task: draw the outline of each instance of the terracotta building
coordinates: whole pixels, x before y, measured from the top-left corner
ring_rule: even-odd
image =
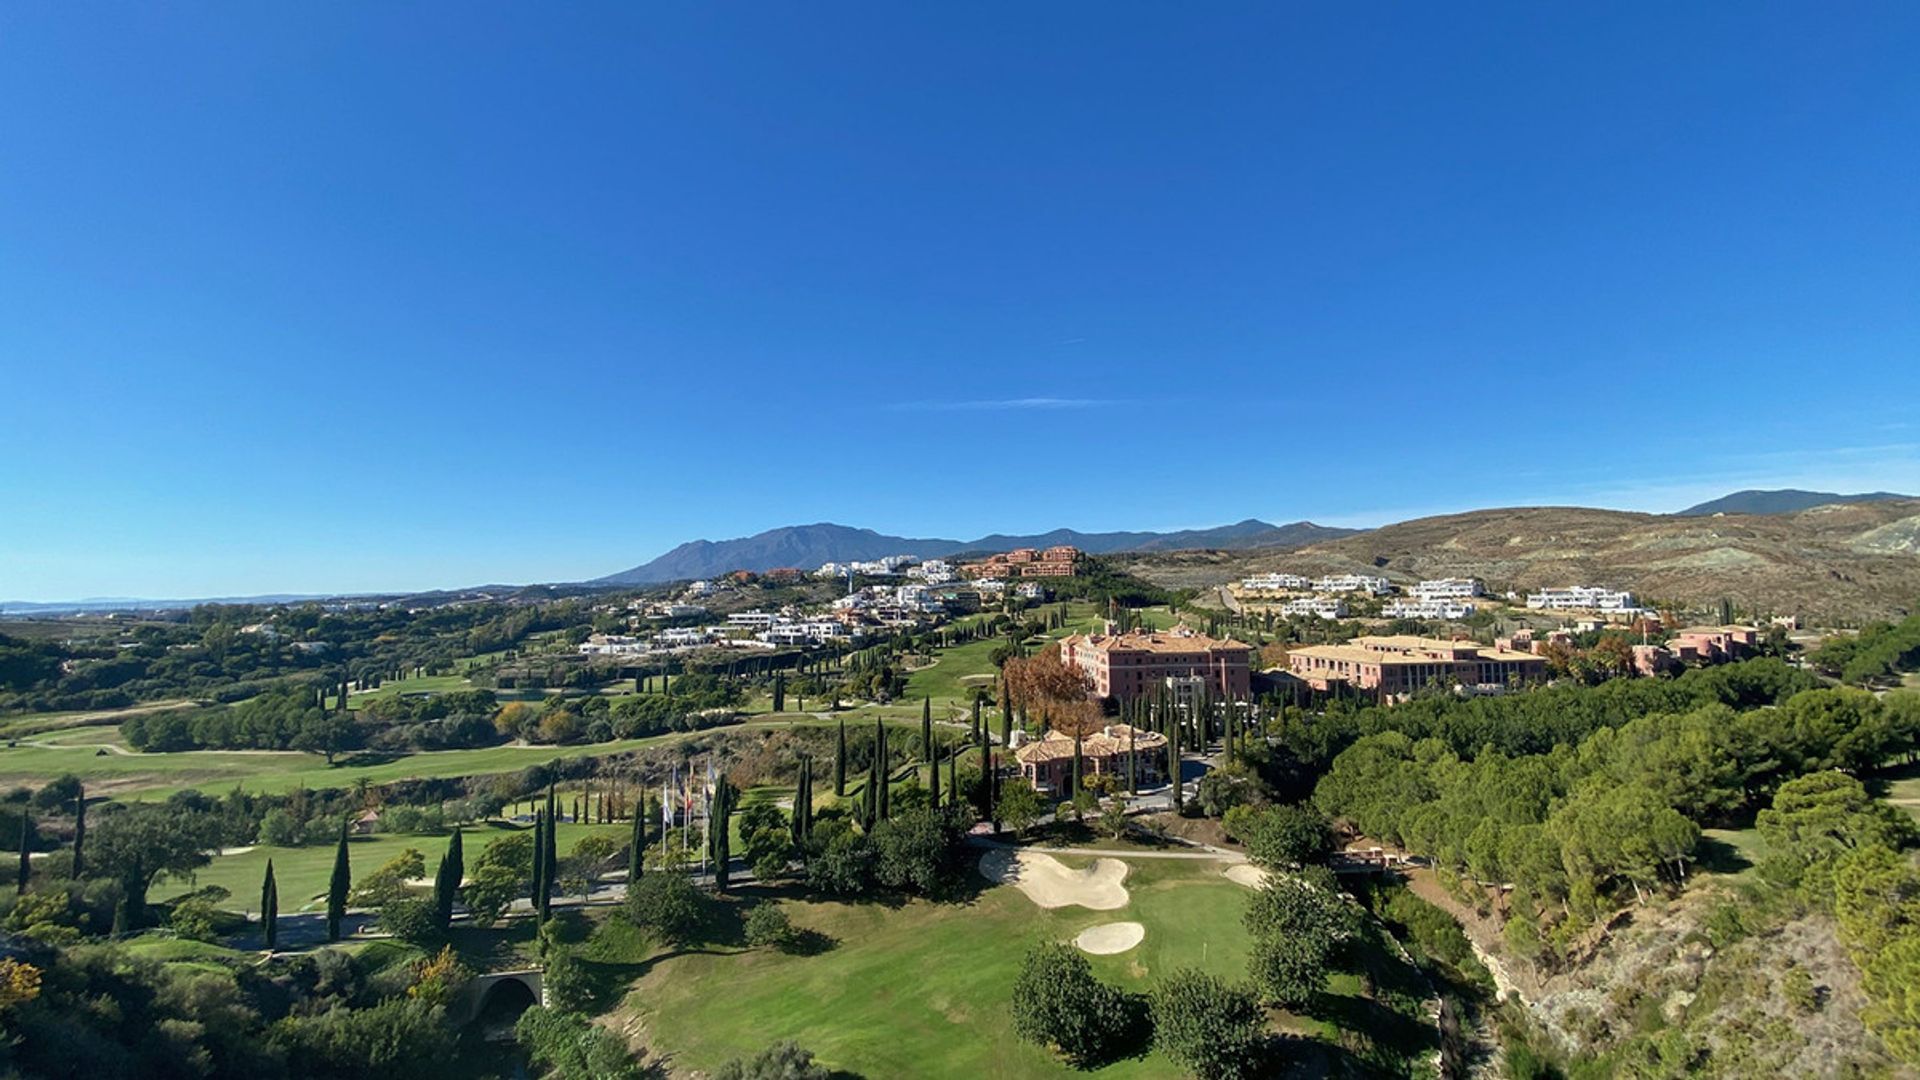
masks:
[[[1287,652],[1290,672],[1316,690],[1327,691],[1343,686],[1389,697],[1403,696],[1437,683],[1487,691],[1503,689],[1513,683],[1537,682],[1546,678],[1546,660],[1529,652],[1481,645],[1469,640],[1447,640],[1409,636],[1362,636],[1346,644],[1293,647]]]
[[[1124,789],[1128,771],[1129,754],[1133,756],[1137,784],[1143,786],[1158,785],[1164,777],[1167,741],[1165,736],[1124,724],[1113,724],[1081,739],[1081,779],[1099,775],[1115,775]],[[1043,737],[1018,747],[1014,755],[1023,776],[1039,791],[1050,794],[1061,794],[1071,785],[1075,741],[1071,736],[1051,730]]]
[[[970,564],[961,568],[961,574],[972,579],[1026,577],[1062,577],[1075,575],[1082,555],[1078,549],[1068,545],[1059,545],[1042,550],[1023,548],[993,555],[981,562]]]
[[[1132,698],[1156,694],[1168,679],[1202,678],[1209,692],[1219,698],[1244,698],[1250,696],[1250,646],[1230,639],[1216,639],[1183,629],[1171,631],[1134,631],[1123,634],[1070,635],[1060,641],[1061,659],[1090,673],[1099,697]]]

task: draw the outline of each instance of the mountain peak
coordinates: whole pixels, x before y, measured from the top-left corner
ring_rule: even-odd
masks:
[[[1772,514],[1791,513],[1825,505],[1906,499],[1910,496],[1887,492],[1848,494],[1791,489],[1749,489],[1740,491],[1681,510],[1676,516],[1708,516],[1716,514]]]

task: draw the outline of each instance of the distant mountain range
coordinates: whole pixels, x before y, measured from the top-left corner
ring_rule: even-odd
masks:
[[[1322,526],[1304,521],[1280,526],[1250,518],[1239,523],[1207,529],[1166,532],[1125,532],[1085,533],[1065,528],[1031,536],[996,534],[969,541],[900,537],[829,523],[781,527],[743,538],[719,541],[698,540],[684,543],[652,561],[590,582],[597,585],[632,585],[714,577],[736,570],[764,571],[785,566],[811,570],[825,563],[876,559],[897,553],[923,558],[1004,551],[1016,548],[1070,545],[1092,554],[1209,548],[1231,550],[1297,546],[1351,535],[1358,530]]]
[[[1762,490],[1752,489],[1737,492],[1678,511],[1678,516],[1709,516],[1715,514],[1772,514],[1793,513],[1819,506],[1909,499],[1914,496],[1885,492],[1844,494],[1793,489]]]

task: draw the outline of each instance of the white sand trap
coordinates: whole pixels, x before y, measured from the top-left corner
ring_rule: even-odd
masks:
[[[993,849],[981,856],[979,868],[983,876],[997,883],[1014,885],[1036,904],[1047,909],[1076,905],[1095,910],[1115,910],[1128,905],[1129,895],[1122,883],[1127,873],[1126,864],[1114,858],[1098,858],[1085,870],[1070,869],[1050,855],[1036,852]]]
[[[1230,866],[1224,871],[1226,877],[1237,884],[1256,889],[1267,883],[1267,872],[1249,863],[1238,863]]]
[[[1145,931],[1143,924],[1136,922],[1116,922],[1089,927],[1081,932],[1074,940],[1074,944],[1084,952],[1095,955],[1110,955],[1125,952],[1135,947],[1144,939]]]

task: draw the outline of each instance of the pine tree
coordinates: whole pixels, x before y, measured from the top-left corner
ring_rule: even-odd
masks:
[[[74,812],[75,818],[72,865],[72,877],[77,880],[84,879],[84,845],[86,834],[86,797],[83,787],[76,795]]]
[[[339,940],[342,921],[345,915],[348,893],[351,885],[347,822],[343,819],[329,885],[326,912],[327,937],[330,942]]]
[[[834,763],[834,787],[836,798],[845,798],[845,792],[847,749],[845,719],[840,719],[839,724]]]
[[[25,894],[28,890],[31,871],[30,853],[31,839],[31,818],[23,811],[21,817],[21,822],[18,853],[17,885],[16,889],[18,894]]]
[[[277,887],[272,860],[268,859],[266,866],[262,887],[261,906],[261,917],[265,949],[269,952],[274,951],[277,945]]]
[[[447,852],[441,858],[436,876],[434,896],[436,922],[443,931],[450,926],[455,899],[464,877],[463,839],[461,829],[457,825],[450,839]]]

